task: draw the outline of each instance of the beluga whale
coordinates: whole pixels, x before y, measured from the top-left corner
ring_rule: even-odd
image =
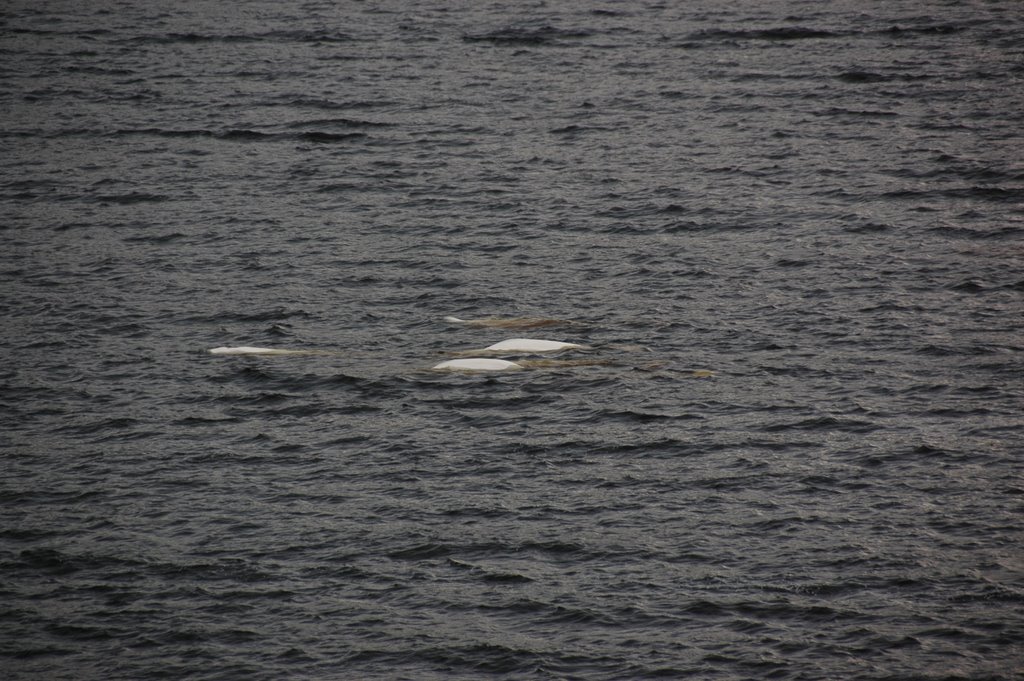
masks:
[[[484,328],[527,329],[570,324],[574,323],[567,320],[549,318],[531,317],[509,318],[484,318],[467,320],[452,316],[446,316],[443,320],[449,323],[458,324],[471,327]]]
[[[584,348],[585,346],[573,343],[538,339],[519,338],[505,340],[491,345],[484,349],[489,351],[500,352],[517,352],[538,353],[555,352],[570,349],[577,349]]]
[[[436,371],[488,372],[513,371],[525,368],[519,363],[504,360],[487,358],[468,358],[466,359],[460,359],[448,360],[435,365],[432,369]]]
[[[542,354],[551,353],[574,349],[587,349],[583,345],[565,342],[539,339],[523,338],[514,338],[498,342],[481,349],[459,351],[453,354],[462,355],[491,355],[514,354]]]
[[[210,349],[208,354],[221,355],[260,355],[264,356],[279,355],[324,355],[335,354],[327,351],[313,350],[295,350],[248,346],[243,346],[225,347],[223,346]]]

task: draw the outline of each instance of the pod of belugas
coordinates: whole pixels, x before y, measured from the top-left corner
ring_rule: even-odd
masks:
[[[475,373],[480,372],[502,372],[526,369],[551,369],[596,366],[609,366],[617,364],[613,360],[596,358],[576,359],[520,359],[516,362],[500,359],[481,357],[471,357],[444,361],[430,368],[436,371]],[[337,351],[280,349],[252,346],[239,346],[227,347],[223,346],[207,350],[210,354],[219,355],[253,356],[340,355],[345,354]],[[696,370],[687,373],[695,378],[709,378],[715,376],[714,372],[707,370]],[[534,339],[510,339],[514,341],[524,341],[556,344],[560,346],[585,347],[572,344],[564,344],[553,341],[538,341]],[[661,368],[664,363],[658,363],[633,368],[642,370],[652,370]],[[523,350],[520,345],[518,351],[537,353],[542,351],[535,349]]]
[[[466,359],[460,359],[448,360],[435,365],[432,369],[438,371],[465,371],[469,372],[490,371],[510,371],[519,370],[525,368],[519,363],[504,360],[485,358],[468,358]]]

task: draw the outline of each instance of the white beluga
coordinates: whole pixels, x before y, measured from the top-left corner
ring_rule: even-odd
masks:
[[[590,348],[579,344],[548,340],[524,338],[515,338],[502,341],[483,348],[457,351],[450,354],[466,357],[518,354],[522,355],[555,353],[567,350],[580,349],[585,350]]]
[[[223,346],[210,349],[208,352],[215,355],[300,355],[323,354],[331,354],[323,351],[311,350],[299,350],[279,349],[249,346],[243,346],[225,347]]]
[[[488,328],[529,329],[573,323],[566,320],[547,318],[532,317],[510,318],[484,318],[467,320],[452,316],[446,316],[443,320],[449,323],[458,324],[471,327]]]
[[[514,338],[495,343],[483,349],[487,352],[502,353],[542,353],[557,352],[570,349],[580,349],[586,347],[579,344],[541,339],[519,338]]]
[[[448,360],[435,365],[432,369],[438,371],[494,372],[519,370],[525,368],[519,363],[504,360],[485,358],[469,358],[465,359],[460,359]]]

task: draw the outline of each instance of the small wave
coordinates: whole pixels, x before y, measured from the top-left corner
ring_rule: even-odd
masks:
[[[874,110],[865,109],[859,110],[848,109],[835,107],[830,108],[813,114],[813,115],[825,117],[831,117],[844,116],[863,118],[892,118],[899,117],[897,113],[892,111]]]
[[[313,130],[297,132],[266,132],[249,129],[230,129],[219,131],[204,129],[181,129],[143,128],[141,129],[124,129],[116,131],[116,135],[134,135],[179,138],[213,138],[227,141],[246,142],[301,141],[319,143],[332,143],[352,141],[368,137],[365,133],[356,132],[336,133]]]
[[[262,141],[295,140],[318,143],[332,143],[348,141],[366,137],[365,133],[332,133],[320,131],[308,131],[292,133],[261,132],[248,129],[233,129],[213,135],[220,139],[235,141]]]
[[[961,158],[947,154],[937,154],[934,159],[936,166],[926,166],[920,169],[912,167],[897,168],[892,171],[894,175],[916,179],[926,179],[947,177],[970,181],[977,181],[993,183],[1019,181],[1024,180],[1024,167],[1016,163],[1001,164],[992,162],[982,162],[978,160]]]
[[[345,118],[325,118],[297,121],[287,125],[288,128],[307,128],[311,126],[337,126],[345,128],[387,127],[389,127],[394,124],[373,121]]]
[[[851,233],[876,233],[890,231],[894,228],[889,224],[870,221],[844,228],[844,231]]]
[[[593,420],[597,422],[603,422],[607,419],[620,420],[636,423],[665,422],[695,420],[705,420],[703,415],[691,413],[681,413],[675,414],[661,413],[645,410],[628,409],[622,410],[602,411],[594,415]]]
[[[226,423],[237,423],[241,419],[229,416],[221,417],[212,417],[190,416],[172,422],[172,425],[190,428],[214,425],[220,425]]]
[[[561,127],[550,130],[551,134],[571,136],[592,132],[601,132],[614,130],[612,129],[614,128],[598,126],[584,126],[575,124],[571,124],[566,126]]]
[[[189,318],[193,321],[217,322],[221,323],[233,321],[240,322],[278,322],[283,319],[296,318],[313,318],[313,314],[301,308],[274,307],[274,308],[246,312],[235,310],[227,310],[212,315]]]
[[[345,142],[359,139],[367,137],[364,133],[330,133],[318,131],[306,131],[297,135],[297,138],[304,141],[319,143],[330,143]]]
[[[589,31],[560,29],[549,25],[534,27],[510,27],[484,33],[463,35],[463,40],[467,42],[482,42],[505,46],[548,46],[565,44],[564,40],[583,38],[593,35]]]
[[[14,34],[41,35],[39,36],[48,35],[71,36],[82,37],[90,40],[92,36],[111,34],[110,29],[81,29],[69,30],[45,29],[30,27],[23,27],[11,26],[4,29]]]
[[[374,100],[340,101],[302,96],[286,95],[270,101],[270,104],[325,110],[340,110],[363,109],[386,108],[396,105],[396,101],[384,99]]]
[[[991,239],[1017,238],[1024,234],[1024,226],[1000,226],[985,228],[978,228],[962,225],[941,225],[930,229],[930,231],[957,238],[982,240]]]
[[[896,25],[890,27],[880,32],[881,33],[894,36],[919,34],[932,35],[946,35],[959,32],[964,29],[958,26],[950,24],[936,24],[917,27],[903,27]]]
[[[187,44],[210,43],[294,42],[303,43],[338,43],[353,42],[353,38],[348,34],[298,30],[277,30],[260,33],[246,33],[228,34],[187,32],[183,33],[171,32],[171,33],[136,36],[114,42],[137,44],[171,44],[182,43]]]
[[[500,583],[526,583],[533,582],[534,579],[522,573],[505,570],[497,570],[488,566],[480,565],[453,558],[448,558],[448,564],[453,567],[467,571],[479,577],[482,581]]]
[[[123,69],[105,68],[93,66],[72,66],[65,69],[67,72],[88,74],[91,75],[106,75],[119,76],[134,75],[137,71],[129,69]]]
[[[889,199],[914,200],[933,198],[946,199],[976,199],[989,201],[1015,203],[1024,201],[1024,187],[971,186],[967,187],[940,189],[918,190],[897,190],[883,193],[881,197]]]
[[[81,435],[101,434],[110,431],[121,431],[135,427],[140,423],[137,419],[126,417],[115,417],[113,418],[106,418],[79,425],[70,425],[59,428],[60,431],[69,432]]]
[[[991,283],[975,278],[969,278],[947,286],[948,290],[972,294],[983,294],[1004,291],[1024,291],[1024,280],[1018,281],[1012,281],[1004,283]]]
[[[866,84],[890,81],[893,77],[873,72],[863,71],[847,71],[836,76],[837,79],[847,83]]]
[[[785,41],[839,37],[844,34],[826,30],[792,26],[763,29],[743,30],[717,29],[707,29],[699,31],[690,35],[688,39],[700,41],[764,40],[769,41]]]
[[[824,416],[792,422],[781,423],[765,426],[762,430],[766,432],[781,432],[793,430],[802,431],[838,431],[862,433],[877,431],[881,426],[870,422],[853,419],[842,419],[830,416]]]
[[[930,343],[914,348],[914,353],[928,356],[941,357],[951,357],[960,356],[967,357],[982,356],[996,354],[1002,354],[1007,351],[1004,346],[973,344],[955,345]]]
[[[183,239],[188,239],[187,235],[180,232],[171,232],[163,234],[150,236],[137,236],[125,237],[124,240],[127,243],[140,243],[163,244],[167,244],[179,241]]]
[[[144,203],[162,202],[169,199],[168,195],[145,193],[147,192],[130,192],[126,194],[103,194],[86,197],[91,201],[106,204],[129,205]]]

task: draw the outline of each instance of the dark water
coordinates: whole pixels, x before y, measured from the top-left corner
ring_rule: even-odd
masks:
[[[1024,11],[1018,2],[454,2],[13,2],[0,12],[2,267],[0,662],[6,679],[1018,679],[1024,677],[1024,419]],[[449,352],[520,335],[586,343],[608,365],[533,369],[507,375],[448,375],[425,371]],[[451,326],[442,317],[559,317],[575,324],[526,332]],[[320,356],[214,357],[205,351],[221,344],[328,350]]]

